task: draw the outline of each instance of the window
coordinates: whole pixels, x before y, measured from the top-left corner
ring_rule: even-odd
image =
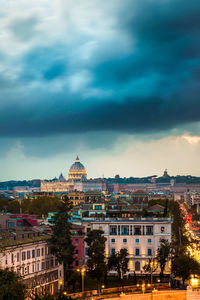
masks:
[[[146,235],[153,235],[153,226],[147,226],[146,229]]]
[[[30,251],[27,251],[27,259],[30,259]]]
[[[127,239],[123,239],[123,243],[127,243]]]
[[[165,227],[163,225],[161,228],[161,233],[164,233],[165,231]]]
[[[8,227],[12,228],[15,227],[15,223],[13,222],[8,222]]]
[[[115,254],[115,248],[112,248],[111,250],[111,254]]]
[[[140,250],[141,249],[137,248],[135,250],[135,255],[138,256],[140,255]]]
[[[14,263],[14,254],[11,254],[11,263]]]
[[[41,267],[43,271],[45,268],[45,262],[42,262],[42,263]]]
[[[28,265],[26,270],[28,275],[29,273],[29,266]]]
[[[39,271],[40,270],[39,265],[39,263],[37,263],[37,271]]]
[[[24,275],[24,267],[22,267],[21,270],[22,275]]]
[[[8,264],[8,258],[6,254],[5,260],[5,264]]]
[[[152,239],[148,239],[148,243],[151,244],[152,243]]]
[[[139,239],[136,239],[135,241],[138,245],[139,243]]]
[[[34,274],[35,270],[35,265],[33,263],[32,267],[32,271]]]
[[[49,269],[49,261],[50,260],[46,261],[46,269]]]
[[[85,248],[85,256],[89,255],[88,254],[88,248]]]
[[[148,251],[148,256],[152,256],[152,249],[149,248]]]
[[[102,210],[102,205],[95,205],[95,210]]]
[[[77,259],[75,262],[76,267],[77,266],[79,266],[79,261]]]
[[[122,235],[129,235],[129,230],[128,226],[122,226]]]
[[[19,262],[20,257],[20,253],[18,251],[17,253],[17,262]]]
[[[41,256],[44,256],[44,248],[41,248]]]
[[[77,248],[75,251],[75,255],[78,255],[79,252]]]
[[[137,261],[135,263],[135,271],[140,271],[140,263],[141,262]]]
[[[37,257],[40,257],[40,249],[37,249]]]
[[[78,245],[79,243],[78,239],[75,240],[75,245]]]
[[[51,258],[51,267],[53,267],[54,263],[53,258]]]
[[[134,226],[134,235],[141,235],[141,226]]]
[[[22,252],[22,260],[26,260],[26,252]]]
[[[35,250],[32,250],[32,258],[35,258]]]
[[[111,242],[114,243],[115,243],[115,239],[111,239]]]
[[[110,230],[110,235],[117,235],[117,227],[115,226],[116,227],[111,227]]]

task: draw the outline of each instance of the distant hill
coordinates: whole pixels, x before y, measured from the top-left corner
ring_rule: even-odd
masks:
[[[151,184],[152,182],[159,183],[170,183],[171,179],[175,180],[175,183],[192,184],[200,184],[200,177],[193,176],[189,175],[182,175],[162,177],[156,177],[156,175],[152,175],[154,176],[142,177],[140,178],[136,177],[122,178],[118,177],[112,178],[105,178],[106,182],[109,183],[129,184]]]
[[[40,181],[42,180],[36,179],[32,180],[14,181],[15,180],[10,181],[0,182],[0,189],[8,189],[12,190],[14,188],[12,187],[19,186],[24,186],[35,187],[39,187],[40,185]]]

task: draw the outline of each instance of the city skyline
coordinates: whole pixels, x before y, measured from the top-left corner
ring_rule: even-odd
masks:
[[[77,154],[87,169],[88,177],[112,177],[119,173],[121,177],[138,177],[163,174],[163,170],[167,168],[170,175],[189,175],[200,176],[199,166],[200,144],[200,107],[199,94],[200,46],[199,42],[200,26],[199,16],[200,2],[195,0],[186,3],[182,0],[148,1],[113,0],[109,1],[92,0],[80,1],[62,0],[49,3],[37,0],[26,2],[20,0],[11,4],[3,3],[0,19],[1,33],[0,44],[0,181],[40,178],[50,179],[62,173],[66,175]]]

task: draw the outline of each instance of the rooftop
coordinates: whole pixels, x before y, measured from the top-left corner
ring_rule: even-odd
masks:
[[[18,246],[24,244],[32,243],[40,241],[46,241],[50,239],[52,237],[49,235],[42,235],[38,236],[32,237],[27,238],[14,240],[12,239],[7,238],[0,240],[0,248],[3,248],[13,246]]]

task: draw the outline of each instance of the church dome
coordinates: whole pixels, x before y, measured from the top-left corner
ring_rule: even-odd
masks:
[[[85,179],[87,179],[87,173],[85,169],[85,168],[82,163],[81,164],[78,156],[77,157],[75,161],[70,168],[68,175],[68,180],[72,180],[75,181]]]

